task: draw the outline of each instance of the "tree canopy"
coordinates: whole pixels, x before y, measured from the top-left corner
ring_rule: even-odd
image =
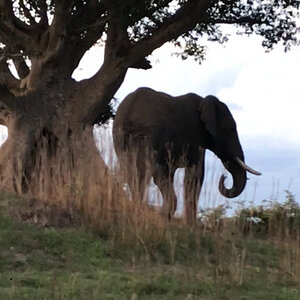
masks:
[[[154,50],[170,40],[182,48],[182,56],[186,57],[190,55],[199,58],[203,57],[203,46],[199,38],[205,36],[211,40],[222,42],[227,39],[226,34],[221,31],[220,24],[234,24],[247,34],[255,33],[264,37],[263,46],[270,49],[279,42],[283,42],[286,49],[299,42],[297,37],[298,29],[296,19],[300,5],[299,0],[182,0],[42,0],[1,0],[0,5],[1,77],[1,82],[10,86],[17,87],[18,83],[11,77],[5,64],[6,59],[12,59],[21,79],[25,78],[30,72],[30,65],[26,59],[30,61],[42,56],[43,64],[50,63],[55,64],[55,60],[63,54],[64,58],[63,68],[71,75],[86,51],[100,39],[106,42],[106,57],[113,53],[121,59],[119,63],[126,67],[133,67],[146,69],[152,67],[145,58]],[[25,89],[31,86],[27,83],[19,87]]]

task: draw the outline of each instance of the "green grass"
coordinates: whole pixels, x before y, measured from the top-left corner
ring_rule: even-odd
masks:
[[[174,227],[167,230],[166,239],[155,245],[148,243],[144,245],[148,250],[144,252],[133,245],[117,243],[118,237],[106,236],[105,240],[91,230],[82,227],[72,228],[46,228],[36,225],[22,223],[9,216],[4,208],[0,214],[0,299],[52,299],[85,299],[210,299],[214,300],[230,299],[300,300],[300,289],[295,279],[282,268],[280,250],[268,241],[256,239],[231,239],[216,233],[196,238],[192,230]]]

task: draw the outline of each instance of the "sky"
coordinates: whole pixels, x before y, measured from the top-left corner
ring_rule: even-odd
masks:
[[[236,121],[238,132],[245,156],[246,163],[263,174],[258,177],[250,174],[245,191],[237,198],[226,201],[217,191],[219,177],[225,171],[221,163],[212,153],[208,153],[207,157],[205,182],[200,199],[200,207],[220,204],[224,202],[231,204],[238,202],[254,202],[259,205],[265,199],[284,201],[287,189],[296,195],[296,201],[300,201],[300,85],[299,81],[300,63],[300,47],[295,47],[285,54],[283,47],[278,46],[272,51],[267,54],[261,44],[261,38],[254,36],[249,37],[232,35],[227,43],[223,45],[215,43],[206,43],[208,47],[205,60],[200,64],[191,59],[183,60],[171,54],[175,51],[172,45],[167,44],[156,51],[149,57],[154,68],[147,70],[129,69],[125,79],[115,96],[120,101],[129,93],[142,86],[146,86],[175,96],[191,92],[204,96],[211,94],[216,96],[229,107]],[[78,80],[92,76],[99,68],[103,60],[103,48],[93,47],[86,55],[73,75]],[[99,145],[104,159],[109,160],[112,146],[109,129],[95,131],[98,140],[103,141]],[[178,172],[176,179],[177,193],[182,193],[181,187],[182,173]],[[156,198],[157,191],[151,186],[150,198]],[[105,139],[99,139],[99,134],[106,135]],[[230,187],[231,179],[225,182]]]
[[[272,200],[285,201],[286,189],[296,195],[296,201],[300,201],[300,87],[299,79],[300,61],[300,47],[294,47],[291,51],[285,52],[282,46],[276,46],[274,50],[268,53],[261,45],[261,38],[256,36],[249,37],[232,35],[226,44],[209,43],[205,60],[200,65],[192,59],[183,61],[171,53],[176,51],[170,43],[155,51],[150,58],[153,68],[149,70],[140,70],[130,69],[121,87],[115,95],[119,102],[129,93],[142,86],[146,86],[175,96],[191,92],[204,96],[211,94],[216,96],[229,107],[236,121],[240,140],[244,151],[246,163],[263,174],[258,177],[250,174],[245,191],[237,198],[226,201],[217,191],[219,176],[225,171],[221,163],[211,152],[207,156],[205,183],[200,198],[200,206],[210,205],[212,201],[217,205],[224,202],[231,204],[238,202],[261,204],[263,200]],[[88,54],[75,74],[78,79],[82,76],[91,76],[97,69],[96,58],[98,54],[98,64],[102,64],[101,50],[94,48],[90,54],[93,59],[93,64],[89,64],[90,59]],[[105,144],[101,146],[105,149],[109,147],[107,138]],[[177,177],[177,186],[181,185],[180,179],[182,175]],[[232,180],[228,178],[228,188]],[[154,191],[152,186],[151,192],[152,198]]]

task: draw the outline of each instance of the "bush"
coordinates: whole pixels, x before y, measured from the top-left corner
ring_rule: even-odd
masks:
[[[271,237],[278,237],[283,238],[291,236],[292,237],[297,237],[300,233],[300,207],[296,200],[294,195],[290,191],[286,191],[286,200],[282,203],[277,201],[267,200],[264,201],[265,205],[253,206],[247,208],[243,208],[237,211],[235,217],[237,226],[240,232],[244,235],[253,235],[264,238],[268,236]]]

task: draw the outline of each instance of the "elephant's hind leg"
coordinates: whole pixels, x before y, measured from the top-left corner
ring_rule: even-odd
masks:
[[[163,197],[163,205],[162,207],[163,213],[167,215],[169,220],[171,220],[175,213],[177,208],[177,200],[173,185],[174,173],[175,172],[170,172],[156,171],[153,177],[154,181],[154,183],[157,185],[161,192]]]
[[[146,188],[150,180],[150,171],[146,167],[145,157],[142,157],[143,155],[134,150],[126,152],[124,152],[118,155],[120,167],[120,172],[123,180],[128,183],[130,188],[131,198],[135,201],[144,202]]]

